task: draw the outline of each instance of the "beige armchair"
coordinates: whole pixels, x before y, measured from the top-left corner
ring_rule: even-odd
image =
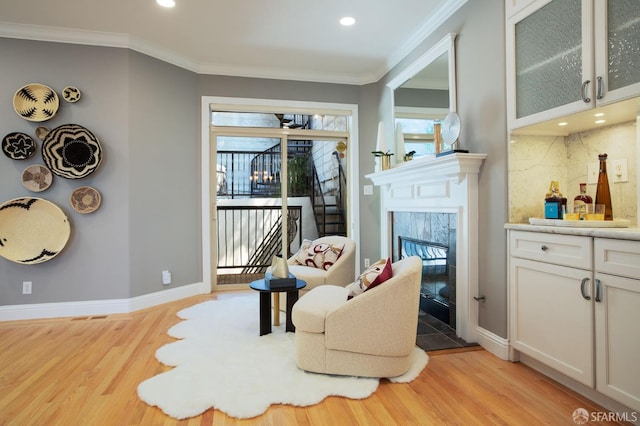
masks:
[[[344,248],[340,256],[334,264],[327,270],[301,265],[296,262],[295,255],[288,259],[289,268],[289,272],[299,279],[306,281],[307,285],[300,294],[304,294],[319,285],[330,284],[341,286],[346,286],[355,280],[355,242],[347,237],[339,236],[326,236],[314,240],[313,244],[323,243],[334,244],[344,244]]]
[[[407,372],[411,364],[410,356],[416,345],[422,263],[419,257],[413,256],[392,264],[393,276],[389,280],[347,301],[348,291],[345,287],[326,285],[316,287],[301,297],[293,307],[292,320],[295,326],[296,361],[299,368],[313,372],[331,374],[370,377],[395,377]]]

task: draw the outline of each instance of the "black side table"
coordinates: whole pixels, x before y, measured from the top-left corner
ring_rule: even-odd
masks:
[[[276,298],[280,292],[286,292],[287,297],[286,316],[286,326],[285,328],[287,332],[296,332],[291,317],[291,313],[294,303],[298,300],[299,290],[306,286],[306,282],[296,278],[296,288],[278,288],[272,289],[268,287],[264,279],[250,282],[250,288],[260,292],[260,300],[259,304],[260,316],[260,336],[271,333],[272,329],[271,324],[271,294],[274,294]],[[276,308],[278,311],[275,315],[278,321],[276,325],[279,325],[279,303],[278,301]]]

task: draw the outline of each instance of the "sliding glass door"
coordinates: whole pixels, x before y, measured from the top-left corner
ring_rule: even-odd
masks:
[[[215,142],[215,150],[212,149],[210,185],[214,202],[211,233],[213,277],[217,286],[233,288],[262,277],[273,255],[289,256],[297,250],[304,239],[312,240],[322,235],[338,234],[346,235],[348,226],[346,152],[347,138],[330,132],[264,128],[245,128],[213,126],[211,140]]]

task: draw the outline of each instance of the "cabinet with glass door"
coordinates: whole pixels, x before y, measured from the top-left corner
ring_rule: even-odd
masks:
[[[640,2],[635,0],[537,0],[506,19],[508,114],[509,128],[515,129],[632,98],[640,96]]]

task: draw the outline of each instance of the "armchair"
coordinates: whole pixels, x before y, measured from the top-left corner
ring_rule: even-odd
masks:
[[[411,364],[410,356],[416,345],[422,263],[419,257],[413,256],[392,264],[393,276],[383,283],[347,301],[348,289],[339,286],[325,285],[314,288],[301,297],[293,307],[292,320],[295,326],[296,361],[299,368],[313,372],[331,374],[370,377],[395,377],[407,372]]]
[[[347,237],[339,236],[326,236],[314,240],[313,244],[325,243],[334,245],[337,244],[344,244],[344,248],[340,256],[337,260],[328,270],[302,265],[296,262],[295,255],[286,260],[289,266],[289,272],[300,279],[306,281],[307,285],[305,289],[300,293],[303,294],[320,285],[329,284],[345,286],[354,281],[355,277],[355,242]]]

